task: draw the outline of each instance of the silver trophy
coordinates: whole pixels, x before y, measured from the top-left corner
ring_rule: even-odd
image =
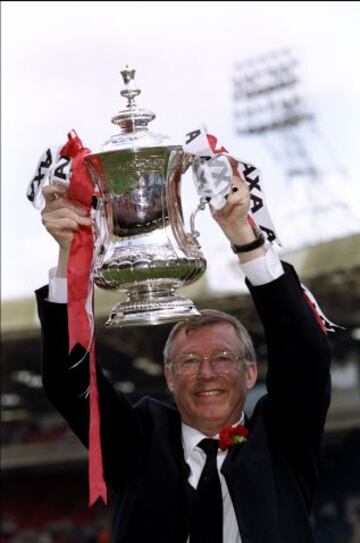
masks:
[[[136,87],[134,79],[135,71],[127,68],[121,72],[126,87],[119,93],[127,99],[127,108],[119,112],[110,120],[120,128],[120,132],[103,144],[101,151],[85,156],[86,164],[99,193],[98,204],[99,230],[101,234],[101,241],[94,268],[95,284],[101,288],[118,290],[126,293],[127,299],[113,308],[106,325],[113,327],[145,325],[173,322],[199,313],[191,300],[178,296],[176,288],[192,283],[202,276],[206,268],[206,260],[201,252],[194,226],[195,209],[191,218],[191,232],[185,231],[181,199],[181,177],[191,162],[191,156],[185,153],[181,145],[170,145],[168,137],[150,131],[147,124],[155,118],[155,113],[136,107],[135,98],[142,92]],[[202,209],[205,205],[201,202],[197,209]]]

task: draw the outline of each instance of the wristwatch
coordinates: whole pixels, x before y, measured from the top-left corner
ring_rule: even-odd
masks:
[[[235,254],[252,251],[260,247],[265,244],[265,238],[263,234],[259,228],[252,228],[256,238],[255,240],[247,244],[241,245],[237,245],[231,244],[232,249]]]

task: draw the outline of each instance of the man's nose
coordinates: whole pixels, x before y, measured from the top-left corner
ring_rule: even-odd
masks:
[[[198,376],[204,379],[211,379],[215,377],[217,377],[217,373],[210,362],[206,357],[205,359],[203,359],[200,365],[198,373]]]

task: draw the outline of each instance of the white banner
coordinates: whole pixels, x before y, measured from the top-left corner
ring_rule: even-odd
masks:
[[[26,193],[27,198],[34,206],[38,210],[42,209],[45,203],[42,193],[42,188],[48,184],[61,184],[67,186],[69,185],[71,173],[71,161],[70,157],[63,156],[59,156],[59,154],[61,147],[50,146],[42,154],[37,165],[35,173],[28,186]]]
[[[194,180],[198,194],[211,204],[217,211],[226,205],[226,197],[229,193],[232,175],[237,175],[249,185],[251,205],[250,210],[250,216],[262,231],[269,242],[276,241],[280,246],[281,244],[267,207],[262,183],[260,170],[248,162],[244,162],[230,155],[224,147],[218,147],[217,139],[206,132],[206,127],[202,126],[191,131],[186,134],[184,146],[184,151],[197,157],[194,161],[192,167]]]

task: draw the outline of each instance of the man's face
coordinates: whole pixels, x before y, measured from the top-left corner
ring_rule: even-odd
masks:
[[[232,424],[238,421],[245,401],[247,391],[255,384],[257,373],[256,364],[251,362],[246,366],[242,360],[238,360],[238,368],[230,370],[229,373],[217,373],[206,358],[202,363],[197,373],[193,374],[178,374],[175,367],[165,368],[165,376],[170,390],[172,391],[183,422],[207,435],[215,435],[225,424]],[[183,329],[176,335],[172,347],[171,357],[174,361],[179,355],[192,353],[206,357],[222,351],[227,351],[237,355],[241,355],[241,342],[233,326],[226,322],[222,322],[201,327],[186,334]]]

